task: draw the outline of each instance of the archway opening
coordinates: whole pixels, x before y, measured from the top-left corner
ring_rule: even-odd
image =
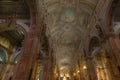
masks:
[[[100,38],[94,37],[93,37],[90,42],[90,53],[92,54],[89,54],[93,57],[94,67],[97,75],[97,79],[100,80],[110,80],[110,74],[107,63],[108,63],[107,60],[106,53],[104,49],[103,50],[102,45],[99,39]]]
[[[89,48],[89,56],[90,56],[94,55],[92,53],[96,51],[96,49],[99,49],[101,47],[99,39],[97,37],[93,37],[90,41]]]

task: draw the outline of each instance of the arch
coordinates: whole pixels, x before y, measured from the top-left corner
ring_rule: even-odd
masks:
[[[98,37],[95,36],[91,38],[90,41],[89,46],[89,50],[88,54],[89,56],[93,56],[94,53],[99,50],[101,46],[100,41]]]
[[[32,20],[31,17],[31,9],[30,2],[29,1],[25,1],[25,4],[29,11],[29,20],[24,19],[26,20],[22,20],[20,19],[16,20],[16,22],[20,27],[23,32],[24,32],[24,36],[26,37],[27,33],[29,33],[30,28]],[[18,52],[13,53],[13,54],[10,59],[11,62],[14,62],[19,59],[21,53],[23,49],[20,47],[16,50]],[[29,22],[30,22],[30,25],[24,24],[28,22]],[[36,0],[34,0],[34,1],[35,1]],[[32,1],[31,0],[31,2],[32,2]],[[33,6],[32,5],[32,7],[33,7]],[[25,44],[25,41],[24,42]]]
[[[19,55],[20,57],[21,50],[19,51],[15,53],[14,52],[10,59],[11,62],[14,62],[18,57]]]
[[[29,26],[23,22],[28,22],[28,20],[17,20],[16,23],[22,27],[25,31],[25,32],[29,32]]]
[[[105,70],[107,65],[105,62],[105,61],[102,60],[106,60],[106,55],[105,51],[102,47],[101,43],[98,37],[94,36],[93,36],[90,41],[89,48],[89,56],[91,56],[94,63],[94,67],[96,74],[98,78],[98,79],[102,79],[109,80],[108,78],[109,78],[108,70]],[[108,74],[105,76],[103,75]]]
[[[25,36],[29,30],[29,27],[25,24],[19,21],[16,21],[16,24],[9,25],[11,26],[9,28],[7,24],[8,23],[1,23],[0,28],[0,32],[6,31],[9,30],[15,30],[22,31],[24,34]]]

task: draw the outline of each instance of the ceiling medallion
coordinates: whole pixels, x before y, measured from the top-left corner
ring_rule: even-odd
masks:
[[[69,8],[63,11],[61,16],[61,20],[65,22],[73,22],[75,19],[75,11]]]

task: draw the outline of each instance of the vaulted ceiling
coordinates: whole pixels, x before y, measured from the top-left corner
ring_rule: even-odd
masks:
[[[85,30],[88,22],[90,18],[90,16],[95,8],[96,5],[98,0],[39,0],[38,3],[38,9],[40,15],[45,19],[44,22],[46,24],[47,28],[46,34],[49,40],[49,43],[50,45],[53,49],[57,64],[61,73],[64,72],[69,72],[71,71],[76,59],[77,59],[77,54],[79,54],[79,52],[77,51],[81,41],[83,33]]]

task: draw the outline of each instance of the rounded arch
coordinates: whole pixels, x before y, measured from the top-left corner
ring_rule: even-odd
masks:
[[[93,56],[95,52],[99,50],[101,46],[100,41],[98,37],[95,36],[91,38],[89,44],[89,51],[88,55],[91,56]]]
[[[16,23],[20,26],[21,30],[25,31],[23,32],[25,33],[29,32],[29,25],[25,24],[24,21],[17,20]]]
[[[21,32],[23,34],[25,35],[23,36],[26,36],[29,30],[29,27],[25,24],[18,21],[17,24],[18,25],[16,29],[14,30],[17,30]]]
[[[0,26],[0,32],[6,31],[9,30],[15,30],[22,31],[22,34],[23,32],[25,36],[29,30],[29,27],[25,24],[19,21],[18,22],[17,20],[15,25],[11,25],[9,28],[7,25],[7,23],[2,23]]]
[[[24,42],[29,31],[29,27],[30,29],[29,25],[25,24],[28,23],[29,20],[24,19],[26,20],[22,20],[16,19],[13,25],[12,23],[9,27],[8,24],[8,23],[4,21],[1,23],[0,28],[0,36],[2,33],[4,37],[4,33],[7,32],[7,34],[12,33],[11,34],[15,33],[17,37],[16,36],[15,38],[18,42],[17,36],[18,37],[18,36],[22,38],[18,38],[20,39],[22,39],[20,43],[19,42],[20,45],[24,44]],[[10,33],[8,33],[8,32],[9,32]],[[14,34],[14,36],[15,36],[15,35]],[[13,42],[13,41],[12,40],[12,42]],[[14,41],[14,43],[15,43],[15,42]]]
[[[10,59],[11,62],[15,62],[17,59],[17,62],[20,56],[21,50],[19,50],[19,51],[13,54]]]

